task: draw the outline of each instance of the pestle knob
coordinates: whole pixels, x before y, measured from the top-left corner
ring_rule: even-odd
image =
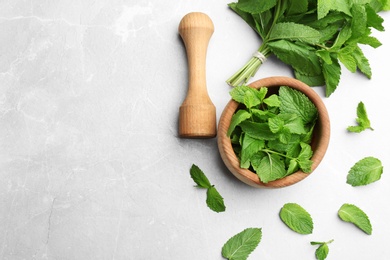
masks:
[[[214,26],[212,21],[206,14],[198,12],[194,12],[188,14],[183,17],[179,25],[179,33],[183,40],[186,49],[187,55],[189,75],[187,95],[179,110],[179,136],[187,138],[211,138],[216,136],[216,109],[209,96],[207,91],[206,80],[206,58],[208,43],[214,31]]]

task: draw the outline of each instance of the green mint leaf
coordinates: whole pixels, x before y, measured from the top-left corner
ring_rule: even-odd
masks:
[[[319,75],[321,72],[321,65],[318,57],[316,54],[314,49],[305,45],[299,44],[286,40],[280,40],[276,41],[270,42],[267,45],[272,51],[278,59],[287,64],[293,67],[293,69],[305,75]]]
[[[292,230],[300,234],[311,234],[313,230],[313,221],[309,213],[303,208],[299,205],[295,203],[286,203],[282,208],[280,211],[279,215],[282,221]]]
[[[242,143],[242,147],[240,157],[240,167],[243,168],[249,168],[250,166],[250,160],[253,155],[261,150],[265,146],[265,142],[266,141],[253,138],[247,135],[244,135]]]
[[[269,10],[276,5],[277,1],[278,0],[270,0],[266,1],[258,0],[239,0],[237,4],[237,8],[245,12],[247,12],[253,14],[258,14],[266,11]]]
[[[362,48],[357,47],[356,48],[352,54],[356,61],[357,65],[359,69],[366,77],[370,79],[372,75],[371,68],[368,60],[364,55],[361,49]]]
[[[385,29],[382,24],[384,21],[384,19],[380,16],[377,13],[371,6],[367,4],[365,7],[367,18],[367,26],[374,28],[379,31],[384,31]]]
[[[284,120],[278,116],[270,118],[268,120],[269,127],[272,133],[277,133],[283,130],[284,126]]]
[[[286,12],[287,16],[289,15],[293,15],[297,14],[298,15],[304,13],[306,13],[308,10],[308,0],[291,0],[290,2],[289,0],[289,5],[287,8]]]
[[[289,132],[293,133],[294,134],[304,134],[308,133],[306,132],[304,124],[302,118],[295,114],[283,113],[284,114],[279,114],[278,117],[282,119],[284,123],[284,127],[289,130]]]
[[[313,154],[313,152],[310,145],[302,142],[300,143],[301,149],[301,150],[298,156],[298,163],[303,172],[308,173],[312,172],[311,168],[313,163],[314,162],[310,160]]]
[[[207,188],[211,187],[211,185],[208,179],[201,169],[196,165],[194,163],[190,169],[190,175],[191,177],[198,186],[198,187],[207,189]]]
[[[332,243],[334,241],[332,240],[331,240],[327,242],[310,242],[312,246],[313,245],[319,245],[315,252],[316,259],[320,260],[324,260],[328,256],[329,250],[328,244]]]
[[[366,157],[357,162],[350,170],[347,176],[347,183],[353,186],[358,186],[367,185],[376,181],[380,179],[383,172],[383,167],[381,162],[379,159],[372,157]]]
[[[278,96],[279,95],[274,94],[264,99],[263,102],[269,106],[270,107],[279,107],[280,105],[280,100]]]
[[[347,69],[353,73],[356,72],[357,68],[357,63],[352,53],[354,48],[351,47],[351,45],[340,50],[337,54],[337,56],[340,61]]]
[[[238,8],[237,7],[237,3],[229,3],[228,6],[238,15],[254,30],[262,37],[263,33],[258,27],[258,24],[254,18],[255,17],[251,14],[243,11]]]
[[[331,10],[338,11],[344,13],[348,15],[351,15],[350,10],[349,1],[328,0],[318,0],[317,4],[318,14],[318,19],[320,19],[326,16]]]
[[[359,103],[356,110],[357,115],[356,122],[359,124],[356,126],[349,126],[347,129],[348,131],[358,133],[363,131],[367,129],[369,129],[373,130],[373,128],[371,126],[370,120],[369,120],[365,106],[363,102],[359,102]]]
[[[245,260],[256,248],[260,242],[262,236],[262,232],[261,228],[248,228],[230,238],[223,246],[222,251],[222,256],[227,259],[232,260]]]
[[[337,59],[331,55],[332,63],[332,64],[323,63],[322,67],[323,73],[325,79],[326,87],[326,96],[329,97],[336,89],[339,83],[340,79],[341,71],[341,67]]]
[[[247,121],[243,121],[243,122],[239,124],[244,133],[252,137],[252,138],[264,140],[273,140],[277,138],[277,134],[272,133],[267,123],[259,123]]]
[[[292,159],[291,161],[290,159],[289,165],[287,171],[287,173],[288,175],[293,173],[297,171],[299,169],[299,165],[296,159]]]
[[[363,231],[367,234],[370,235],[372,234],[372,227],[369,219],[365,212],[364,213],[361,209],[354,205],[350,204],[343,204],[339,210],[337,215],[341,218],[340,219],[346,222],[350,222]]]
[[[262,101],[259,97],[259,92],[257,89],[244,85],[233,88],[230,92],[230,94],[233,100],[237,101],[236,102],[244,104],[247,108],[250,108],[254,106],[259,105]]]
[[[301,24],[289,22],[279,23],[275,24],[269,36],[269,41],[281,40],[283,39],[292,41],[296,41],[314,44],[319,42],[321,36],[319,32],[311,27]]]
[[[248,111],[240,109],[234,115],[233,113],[232,119],[227,132],[227,135],[230,137],[234,130],[237,126],[238,125],[247,119],[248,119],[252,116],[251,115]]]
[[[259,153],[253,156],[251,160],[256,172],[260,179],[263,183],[268,183],[268,182],[283,178],[287,175],[287,171],[286,171],[284,162],[283,161],[280,156],[275,154],[267,153],[266,156],[262,155],[259,156]]]
[[[207,189],[207,194],[206,203],[209,208],[214,211],[218,213],[220,212],[224,212],[226,208],[224,204],[224,200],[223,197],[222,197],[214,186],[212,186]]]
[[[306,95],[301,92],[291,88],[287,87],[280,87],[279,91],[279,95],[281,102],[280,109],[281,113],[296,114],[302,118],[304,125],[315,121],[318,114],[317,110],[315,106]]]
[[[352,18],[351,23],[352,34],[351,38],[353,39],[357,39],[364,35],[367,27],[367,14],[364,6],[362,5],[356,4],[352,4],[351,11]]]

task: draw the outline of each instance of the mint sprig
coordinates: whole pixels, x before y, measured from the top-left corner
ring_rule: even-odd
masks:
[[[257,0],[240,0],[229,4],[229,7],[237,14],[258,34],[262,42],[257,51],[266,58],[273,54],[283,62],[292,67],[296,78],[311,86],[326,86],[326,96],[330,96],[336,89],[339,83],[341,74],[341,64],[353,73],[359,70],[368,78],[372,77],[371,67],[360,46],[367,45],[376,48],[381,45],[380,41],[372,35],[372,30],[384,31],[383,19],[378,13],[384,10],[390,10],[388,1],[369,0],[365,1],[332,1],[320,0],[314,1],[302,0],[298,1],[280,0],[261,1]],[[228,84],[234,87],[244,84],[254,75],[265,60],[254,55],[248,62],[227,80]]]
[[[193,164],[190,169],[190,175],[199,188],[207,189],[206,198],[206,203],[209,208],[217,213],[225,211],[226,208],[224,204],[224,200],[223,198],[217,190],[214,185],[212,185],[204,173],[197,165]]]
[[[356,126],[350,126],[346,129],[350,132],[360,133],[361,132],[367,129],[375,130],[371,127],[371,123],[368,117],[367,112],[365,106],[363,102],[359,102],[359,103],[356,110],[357,114],[357,116],[356,121],[358,125]]]
[[[328,255],[329,251],[329,249],[328,244],[332,243],[334,241],[332,238],[332,240],[325,242],[316,242],[314,241],[310,242],[312,246],[313,245],[318,245],[317,250],[316,248],[315,255],[317,260],[325,260]]]

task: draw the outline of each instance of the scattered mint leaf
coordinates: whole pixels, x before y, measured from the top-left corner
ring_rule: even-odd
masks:
[[[256,248],[261,241],[262,233],[262,228],[248,228],[230,238],[223,246],[222,251],[222,256],[227,259],[232,260],[245,260]]]
[[[224,204],[224,202],[223,198],[219,193],[214,186],[207,188],[207,195],[206,202],[209,208],[216,212],[224,212],[226,208]]]
[[[316,259],[321,260],[327,259],[326,258],[329,252],[329,249],[328,244],[332,243],[334,241],[333,239],[327,242],[311,242],[311,245],[319,245],[315,252]]]
[[[365,106],[363,102],[359,102],[358,106],[357,107],[357,115],[356,122],[359,124],[356,126],[349,126],[347,129],[348,131],[358,133],[368,129],[374,130],[371,126],[371,124],[367,114]]]
[[[225,211],[225,207],[223,198],[219,193],[214,186],[215,185],[211,185],[208,179],[204,173],[197,165],[193,164],[190,169],[190,175],[199,188],[207,189],[206,198],[206,203],[209,208],[217,213]]]
[[[372,227],[369,219],[365,212],[364,212],[359,208],[356,206],[352,204],[343,204],[339,210],[338,212],[338,216],[339,216],[341,220],[352,223],[367,234],[370,235],[372,234]]]
[[[313,221],[310,214],[303,208],[299,205],[295,203],[286,203],[282,208],[280,211],[279,215],[282,221],[292,230],[298,233],[303,234],[311,234],[313,230]]]
[[[353,186],[358,186],[367,185],[380,179],[383,172],[383,167],[381,162],[379,159],[372,157],[366,157],[357,162],[350,170],[347,176],[347,183]]]
[[[198,186],[198,187],[207,189],[211,187],[211,185],[208,179],[201,169],[197,166],[198,165],[193,164],[190,169],[190,175],[191,177]]]

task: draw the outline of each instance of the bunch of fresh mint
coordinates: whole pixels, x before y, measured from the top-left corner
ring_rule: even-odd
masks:
[[[230,92],[232,99],[243,105],[233,116],[227,134],[231,139],[233,148],[240,161],[240,167],[253,170],[264,184],[284,177],[295,172],[300,169],[307,173],[311,172],[312,163],[311,159],[313,152],[310,144],[314,128],[318,115],[317,109],[307,96],[301,92],[286,86],[281,86],[277,94],[267,96],[268,88],[264,87],[257,89],[243,85],[235,88]]]
[[[255,30],[262,40],[262,43],[258,50],[259,54],[253,57],[239,70],[227,80],[228,84],[235,87],[246,83],[258,70],[265,58],[273,54],[279,59],[292,67],[296,78],[311,86],[326,86],[326,96],[330,96],[336,89],[339,83],[341,72],[340,63],[353,73],[358,70],[371,79],[371,70],[369,62],[359,45],[364,44],[376,48],[381,45],[380,41],[371,35],[372,29],[384,32],[383,19],[378,13],[383,10],[390,10],[390,0],[357,0],[353,1],[341,0],[270,0],[266,1],[258,0],[239,0],[228,5],[234,11],[249,25]]]

